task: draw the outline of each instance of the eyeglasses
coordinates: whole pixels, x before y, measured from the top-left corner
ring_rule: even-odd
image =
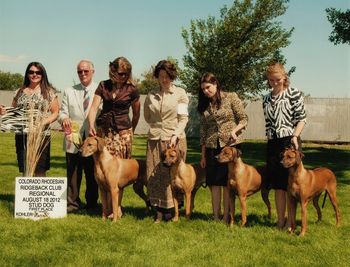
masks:
[[[79,70],[76,72],[80,75],[84,73],[85,74],[86,74],[90,72],[90,70]]]
[[[127,76],[127,73],[123,72],[116,72],[118,76],[125,77]]]
[[[29,70],[28,73],[30,75],[36,74],[37,75],[42,75],[42,71],[37,71]]]

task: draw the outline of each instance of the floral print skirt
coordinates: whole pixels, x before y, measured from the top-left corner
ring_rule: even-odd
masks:
[[[131,158],[132,150],[133,133],[132,128],[124,130],[116,131],[110,129],[108,133],[106,135],[103,131],[99,131],[98,134],[100,137],[104,138],[107,150],[114,156],[127,159]]]

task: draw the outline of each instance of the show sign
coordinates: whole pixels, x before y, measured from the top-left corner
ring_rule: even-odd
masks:
[[[46,218],[61,218],[67,215],[67,177],[16,177],[15,196],[15,211],[14,218],[26,218],[36,220]]]

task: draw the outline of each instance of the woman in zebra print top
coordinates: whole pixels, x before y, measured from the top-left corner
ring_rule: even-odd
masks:
[[[306,123],[306,115],[304,107],[304,100],[300,91],[295,88],[291,88],[288,76],[282,64],[276,63],[269,66],[266,73],[268,84],[272,91],[263,98],[263,107],[266,124],[266,135],[268,140],[267,147],[267,167],[271,181],[272,187],[275,191],[275,200],[277,215],[278,216],[277,227],[281,229],[285,227],[286,200],[287,198],[286,194],[288,182],[288,171],[281,166],[280,161],[280,155],[287,145],[293,144],[297,149],[301,149],[301,142],[300,135]]]

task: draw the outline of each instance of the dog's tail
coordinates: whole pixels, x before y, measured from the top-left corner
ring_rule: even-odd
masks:
[[[325,193],[322,205],[322,210],[324,208],[327,195],[328,194],[326,190]]]

